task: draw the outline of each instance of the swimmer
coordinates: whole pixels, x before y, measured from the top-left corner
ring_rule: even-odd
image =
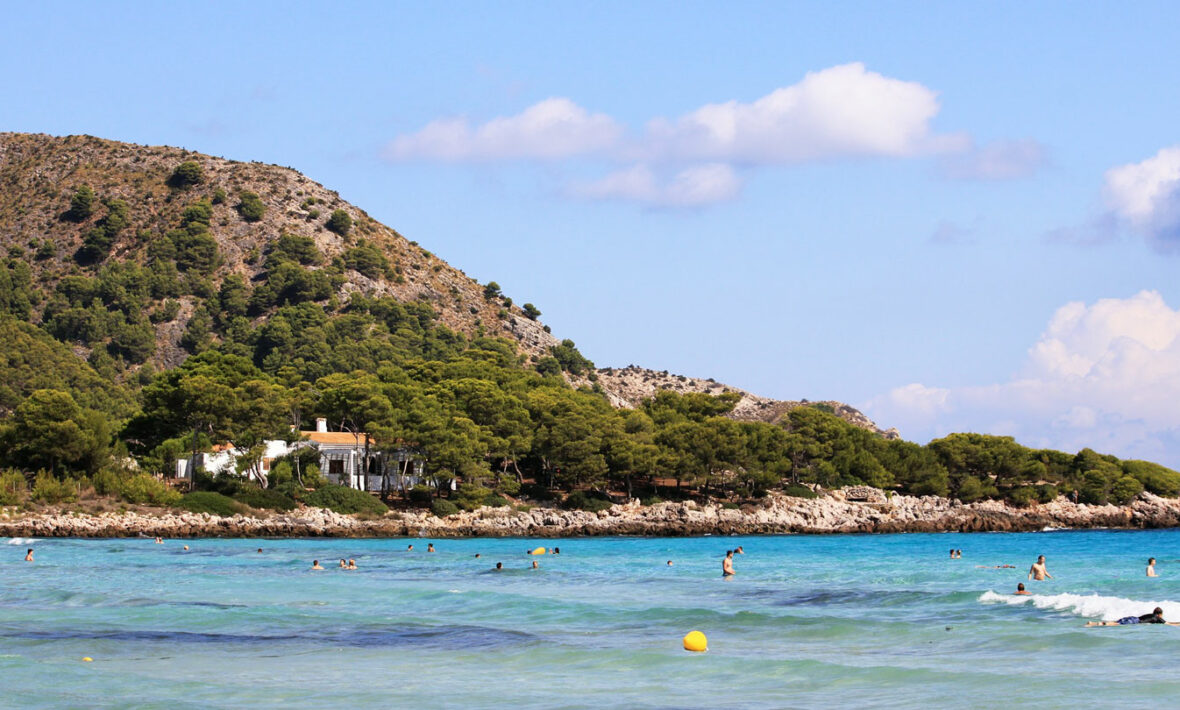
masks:
[[[183,548],[184,551],[188,551],[190,549],[188,545],[184,545]]]
[[[962,557],[962,550],[960,549],[956,549],[955,554],[956,559],[961,559]]]
[[[955,549],[951,548],[949,551],[949,558],[954,560],[955,556]]]
[[[560,554],[560,550],[557,546],[551,549],[551,554],[556,555]]]
[[[474,557],[477,559],[481,558],[481,554],[479,553],[475,553]]]
[[[743,554],[744,556],[744,549],[742,546],[738,546],[735,550],[736,555],[737,554]]]
[[[536,560],[532,560],[532,569],[537,569],[539,568],[539,564]]]
[[[666,564],[668,567],[673,566],[673,562],[672,560],[668,560]]]
[[[1157,624],[1180,625],[1180,622],[1168,622],[1164,620],[1162,608],[1156,607],[1151,613],[1139,616],[1130,616],[1121,618],[1116,621],[1097,621],[1087,622],[1086,627],[1130,625],[1141,624]]]
[[[155,540],[155,544],[163,544],[163,541],[161,537],[156,537]]]
[[[263,549],[258,547],[257,552],[259,554],[263,553]],[[187,547],[186,548],[187,550]]]
[[[351,570],[355,570],[358,569],[354,559],[349,559],[348,562],[347,569]]]
[[[1146,577],[1157,577],[1158,575],[1155,571],[1155,567],[1156,559],[1151,557],[1148,561],[1146,569]]]
[[[313,564],[311,568],[313,570],[323,570],[324,568],[319,564],[318,560],[313,560]]]
[[[414,547],[413,544],[409,544],[411,545],[408,545],[407,551],[412,551]]]
[[[1036,562],[1031,565],[1028,575],[1028,579],[1032,580],[1043,581],[1047,578],[1051,579],[1054,577],[1046,570],[1045,555],[1039,555]]]
[[[343,569],[347,568],[347,562],[345,559],[341,558],[338,563],[339,568]]]
[[[428,545],[427,552],[430,553],[435,552],[434,548],[433,543],[429,543]]]
[[[723,568],[723,577],[726,578],[733,576],[735,573],[733,566],[733,558],[734,550],[728,550],[722,564]]]
[[[24,561],[29,562],[34,562],[34,551],[32,548],[28,548]]]
[[[500,571],[503,569],[503,563],[501,562],[497,562],[495,568],[495,570]]]
[[[1031,592],[1027,591],[1025,587],[1024,583],[1018,583],[1017,589],[1014,594],[1019,595],[1031,595]]]

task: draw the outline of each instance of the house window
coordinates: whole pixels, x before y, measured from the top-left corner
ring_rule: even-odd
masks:
[[[262,469],[265,473],[270,470],[273,459],[265,458],[262,461]]]
[[[329,461],[329,468],[328,473],[332,475],[343,475],[344,471],[344,461],[340,459],[333,459]]]

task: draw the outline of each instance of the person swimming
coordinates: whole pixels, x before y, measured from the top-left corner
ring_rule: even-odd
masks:
[[[1158,576],[1155,570],[1156,559],[1154,557],[1149,559],[1147,564],[1146,571],[1146,577],[1156,577]]]
[[[666,564],[668,566],[673,566],[673,562],[672,560],[668,560]]]
[[[313,564],[311,568],[313,570],[322,570],[324,569],[320,564],[318,560],[313,560]]]
[[[551,554],[555,555],[559,555],[560,551],[559,547],[553,547],[551,551]]]
[[[1087,623],[1085,627],[1106,626],[1132,625],[1141,624],[1157,624],[1180,625],[1180,622],[1168,622],[1164,620],[1162,608],[1156,607],[1151,613],[1138,616],[1129,616],[1121,618],[1115,621],[1092,621]]]
[[[409,544],[407,548],[407,551],[412,551],[414,547],[413,544]]]
[[[354,559],[348,559],[347,569],[351,570],[355,570],[358,569]]]
[[[495,566],[495,570],[500,571],[503,569],[503,563],[501,562],[497,562]]]
[[[1032,580],[1043,581],[1047,578],[1051,579],[1054,577],[1047,571],[1045,557],[1044,555],[1039,555],[1036,562],[1031,565],[1028,575],[1028,579]]]
[[[428,544],[427,552],[430,553],[435,552],[435,549],[432,542]]]
[[[738,546],[735,550],[735,554],[743,554],[744,556],[744,549],[742,546]]]
[[[532,569],[539,569],[539,564],[536,560],[532,560]]]
[[[727,578],[736,575],[733,566],[733,558],[734,550],[728,550],[722,564],[723,568],[723,578]]]
[[[1024,583],[1018,583],[1017,589],[1014,594],[1019,595],[1031,595],[1031,592],[1027,591],[1025,587]]]
[[[345,559],[341,558],[338,565],[340,569],[346,569],[348,565],[347,566],[347,562]]]
[[[479,553],[475,553],[474,557],[477,559],[481,558],[481,554]]]
[[[23,561],[30,562],[34,562],[34,552],[33,548],[29,548]]]

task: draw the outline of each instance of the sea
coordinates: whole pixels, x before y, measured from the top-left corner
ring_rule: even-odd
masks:
[[[1180,531],[1097,531],[1011,533],[663,538],[479,539],[164,539],[0,539],[0,707],[13,708],[977,708],[1171,707],[1180,702],[1180,627],[1149,625],[1087,628],[1085,622],[1143,614],[1160,605],[1166,618],[1180,621]],[[708,637],[707,652],[686,652],[681,639],[695,629]],[[1027,568],[1042,553],[1053,579],[1030,583]],[[722,557],[740,545],[732,579],[721,575]],[[1157,557],[1157,579],[1144,576],[1147,558]],[[339,559],[355,559],[357,570],[340,570]],[[1033,595],[1012,595],[1023,580]],[[539,545],[561,554],[529,555]],[[23,562],[27,548],[35,549],[35,562]]]

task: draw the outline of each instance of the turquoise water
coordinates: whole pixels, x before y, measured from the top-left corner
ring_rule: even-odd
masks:
[[[166,540],[0,540],[0,689],[0,707],[376,707],[655,708],[860,707],[1162,707],[1180,697],[1173,666],[1180,653],[1180,626],[1083,629],[1085,620],[1145,613],[1160,602],[1167,618],[1180,619],[1180,531],[1096,531],[999,534],[532,540],[434,540],[438,552],[426,553],[427,540]],[[1054,580],[1029,584],[1035,596],[1017,600],[1009,596],[1037,554],[1045,554]],[[681,650],[681,637],[693,628],[708,634],[710,652],[695,655]],[[735,579],[722,580],[719,565],[725,550],[741,544]],[[540,544],[562,548],[532,571],[526,550]],[[1156,580],[1143,576],[1148,556],[1158,557]],[[358,571],[338,570],[339,557],[356,558]],[[21,561],[28,546],[36,548],[35,564]],[[974,566],[1006,563],[1018,569],[979,569]],[[320,573],[307,569],[314,557],[328,568]],[[963,549],[963,560],[947,559],[951,547]]]

